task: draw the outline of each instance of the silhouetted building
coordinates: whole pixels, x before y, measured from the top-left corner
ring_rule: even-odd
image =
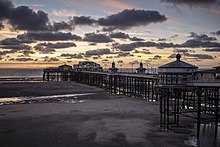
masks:
[[[102,66],[101,68],[100,64],[98,64],[92,61],[80,61],[78,64],[74,65],[73,66],[74,69],[78,71],[103,71]]]
[[[72,68],[72,66],[68,65],[65,63],[65,64],[58,67],[59,70],[71,70]]]
[[[116,62],[112,62],[112,67],[108,69],[110,72],[111,73],[116,73],[118,70],[118,68],[116,68],[115,63]]]
[[[136,69],[138,74],[144,74],[146,70],[147,69],[143,67],[143,63],[141,61],[140,63],[140,67]]]
[[[193,79],[193,73],[197,71],[198,67],[185,62],[180,60],[181,56],[179,53],[176,56],[176,61],[171,62],[167,64],[163,65],[159,67],[158,68],[158,74],[160,78],[160,84],[165,85],[184,85],[188,82],[192,81]]]
[[[220,66],[214,67],[215,69],[215,75],[216,79],[220,79]]]
[[[198,82],[201,81],[199,82],[206,81],[212,81],[216,80],[216,70],[214,69],[207,69],[205,70],[201,70],[194,73],[194,80]]]

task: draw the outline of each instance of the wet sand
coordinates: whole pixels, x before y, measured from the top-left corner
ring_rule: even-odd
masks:
[[[0,106],[0,147],[6,147],[82,147],[145,147],[189,147],[183,143],[189,135],[185,134],[162,131],[159,126],[159,103],[148,102],[144,100],[127,97],[127,96],[107,94],[104,90],[97,88],[74,83],[62,82],[52,82],[44,83],[40,82],[38,83],[18,83],[0,84],[1,97],[28,96],[37,96],[54,95],[67,94],[90,93],[95,93],[91,95],[80,96],[80,99],[84,99],[85,101],[81,103],[59,103],[51,101],[44,103],[21,104],[7,105]]]

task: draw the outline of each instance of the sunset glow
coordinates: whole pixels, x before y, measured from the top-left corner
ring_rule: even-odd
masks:
[[[186,2],[170,0],[144,0],[140,1],[124,0],[97,0],[93,1],[87,0],[54,0],[56,1],[48,0],[43,1],[41,0],[0,0],[0,68],[45,68],[51,66],[56,66],[65,63],[72,65],[85,60],[97,62],[103,66],[105,63],[109,67],[113,60],[117,63],[123,63],[123,67],[131,67],[131,63],[137,63],[143,60],[144,66],[157,67],[165,63],[175,60],[174,54],[180,53],[185,61],[203,68],[210,68],[219,65],[220,61],[220,18],[220,3],[218,0],[207,2]]]

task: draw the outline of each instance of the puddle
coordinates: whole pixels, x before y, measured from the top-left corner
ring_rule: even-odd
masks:
[[[187,141],[186,139],[184,142],[186,145],[190,145],[196,147],[197,147],[197,138],[194,136],[189,136]]]
[[[85,101],[79,96],[91,95],[96,93],[84,93],[82,94],[73,94],[59,95],[43,96],[42,96],[20,97],[3,98],[0,98],[0,105],[18,104],[34,103],[47,102],[57,102],[70,103],[74,103],[78,102],[80,103]]]
[[[217,131],[214,124],[210,123],[208,124],[201,124],[200,127],[199,136],[197,135],[192,135],[188,137],[188,140],[186,140],[183,142],[187,145],[189,145],[197,147],[220,147],[220,124],[218,124]],[[195,124],[194,129],[195,134],[197,134],[196,132],[197,124],[196,126]]]

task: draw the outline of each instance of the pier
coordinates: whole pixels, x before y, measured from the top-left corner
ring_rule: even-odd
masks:
[[[81,72],[73,71],[67,71],[51,70],[46,69],[44,72],[43,81],[54,81],[52,80],[61,81],[74,81],[78,83],[87,84],[87,85],[99,87],[104,89],[110,93],[115,94],[122,94],[135,97],[140,98],[146,99],[150,101],[157,101],[158,99],[158,95],[156,94],[155,87],[158,84],[159,80],[158,78],[152,76],[132,74],[126,74],[114,73],[114,74],[102,72],[97,72],[79,71]]]
[[[144,72],[140,72],[140,69],[144,69],[142,62],[140,65],[139,72],[135,74],[133,73],[118,73],[114,61],[110,72],[106,72],[84,71],[72,69],[67,65],[64,65],[58,68],[49,68],[44,70],[43,77],[43,81],[72,81],[105,89],[108,92],[112,94],[121,94],[136,98],[140,98],[145,100],[159,103],[160,111],[160,127],[166,130],[170,130],[173,127],[178,127],[182,125],[182,118],[189,118],[194,120],[197,124],[197,129],[199,132],[201,123],[214,123],[216,132],[220,121],[220,81],[216,79],[209,81],[193,80],[199,76],[195,73],[201,74],[201,72],[197,72],[197,67],[180,60],[181,56],[177,53],[177,60],[159,67],[158,75],[154,75],[144,74]]]
[[[196,120],[198,125],[197,126],[204,122],[213,122],[217,128],[219,122],[220,116],[220,103],[219,105],[220,97],[220,87],[219,83],[215,84],[199,83],[195,83],[182,86],[166,85],[159,85],[159,78],[147,75],[131,74],[127,74],[99,72],[79,71],[74,71],[68,70],[64,71],[47,69],[44,72],[44,81],[72,81],[88,85],[99,87],[104,89],[108,92],[114,94],[121,94],[126,95],[131,97],[140,98],[150,101],[159,101],[160,105],[160,126],[165,129],[169,130],[171,126],[181,126],[181,117],[188,117],[192,118]]]

